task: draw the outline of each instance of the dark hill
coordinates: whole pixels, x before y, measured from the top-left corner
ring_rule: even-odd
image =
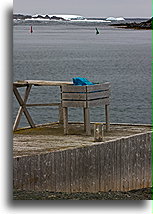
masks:
[[[153,16],[152,18],[144,22],[136,23],[138,22],[128,23],[122,24],[124,23],[116,24],[111,25],[113,26],[122,27],[126,28],[141,29],[153,29]]]

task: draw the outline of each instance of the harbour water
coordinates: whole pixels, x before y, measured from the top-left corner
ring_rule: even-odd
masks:
[[[29,79],[36,80],[55,80],[72,81],[72,77],[84,77],[94,82],[102,83],[107,81],[111,83],[111,94],[110,119],[112,123],[151,123],[151,30],[140,30],[116,28],[105,23],[72,23],[52,22],[49,24],[33,24],[33,33],[30,33],[30,24],[23,24],[14,25],[13,30],[13,81]],[[33,102],[38,103],[43,102],[60,101],[59,88],[55,87],[34,87],[31,92],[28,102]],[[29,111],[35,123],[45,123],[58,120],[58,110],[54,107],[30,107]],[[104,112],[103,107],[91,108],[91,121],[104,121]],[[72,109],[70,111],[70,120],[82,121],[82,109]],[[13,119],[15,119],[18,107],[15,97],[13,99]],[[21,126],[26,125],[26,120],[22,119]],[[97,26],[100,34],[96,35],[95,30]]]

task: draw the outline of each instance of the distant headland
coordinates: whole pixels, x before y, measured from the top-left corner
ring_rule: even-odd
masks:
[[[20,20],[18,19],[23,20],[29,20],[42,21],[49,20],[47,21],[52,20],[64,21],[77,20],[85,20],[86,18],[82,16],[78,15],[43,15],[39,14],[33,15],[27,15],[17,14],[13,14],[13,19]]]
[[[116,24],[112,24],[110,25],[123,28],[136,29],[147,29],[145,30],[149,29],[153,29],[153,16],[152,18],[144,22],[136,23],[138,22],[128,23],[124,23]]]

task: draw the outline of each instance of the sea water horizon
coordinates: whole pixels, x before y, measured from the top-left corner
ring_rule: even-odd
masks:
[[[110,119],[112,123],[151,123],[151,30],[139,30],[115,28],[107,23],[93,22],[58,22],[52,21],[51,23],[30,22],[15,24],[13,28],[13,81],[28,79],[45,80],[55,80],[72,81],[72,78],[77,76],[84,77],[91,81],[100,83],[107,82],[111,82],[111,92]],[[38,103],[43,102],[60,101],[59,89],[55,87],[34,87],[28,101]],[[58,109],[54,107],[31,107],[29,111],[35,123],[45,123],[58,120]],[[91,108],[91,121],[105,121],[103,107]],[[82,109],[70,109],[70,120],[82,121]],[[15,97],[13,99],[13,119],[15,119],[18,107]],[[26,122],[23,118],[21,122],[21,126],[26,126]],[[96,36],[95,29],[97,26],[100,33]],[[30,33],[30,26],[32,23],[33,27],[33,33]]]

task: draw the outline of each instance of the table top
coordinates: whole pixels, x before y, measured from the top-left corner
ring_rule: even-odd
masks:
[[[14,82],[13,81],[13,85],[17,87],[20,87],[28,85],[44,86],[60,86],[64,85],[73,84],[73,82],[61,81],[53,81],[37,80],[23,80]]]

